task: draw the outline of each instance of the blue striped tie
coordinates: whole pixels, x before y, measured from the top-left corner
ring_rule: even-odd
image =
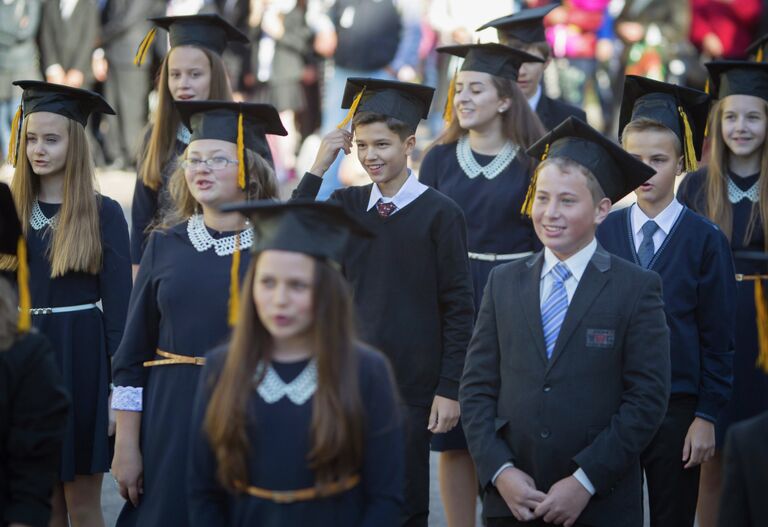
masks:
[[[541,308],[542,324],[547,355],[547,359],[551,358],[557,339],[559,332],[567,312],[568,304],[568,297],[564,282],[571,276],[571,272],[564,263],[560,262],[554,266],[550,272],[552,274],[553,284],[548,296]]]

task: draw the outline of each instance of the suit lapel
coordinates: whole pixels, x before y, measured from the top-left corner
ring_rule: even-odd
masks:
[[[609,279],[607,272],[610,268],[610,256],[599,244],[584,272],[569,306],[554,348],[552,357],[548,365],[548,371],[558,359],[587,311],[593,303]]]
[[[520,293],[520,299],[525,318],[531,332],[534,344],[537,349],[539,355],[546,365],[548,360],[546,354],[541,318],[540,302],[540,286],[541,274],[544,261],[543,252],[542,250],[526,262],[526,266],[523,272],[518,275],[519,280],[518,289]]]
[[[547,98],[543,92],[543,87],[542,89],[542,93],[536,108],[536,112],[538,115],[540,120],[546,129],[551,130],[547,123],[551,122],[550,121],[549,111],[550,109]]]

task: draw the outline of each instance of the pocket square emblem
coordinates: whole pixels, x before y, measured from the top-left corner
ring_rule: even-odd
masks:
[[[613,348],[615,337],[615,330],[605,329],[587,329],[586,336],[586,347],[607,348]]]

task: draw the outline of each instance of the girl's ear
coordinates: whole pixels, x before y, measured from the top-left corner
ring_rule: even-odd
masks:
[[[501,103],[498,108],[498,113],[503,113],[507,111],[508,111],[511,106],[512,102],[510,98],[506,97],[501,100]]]

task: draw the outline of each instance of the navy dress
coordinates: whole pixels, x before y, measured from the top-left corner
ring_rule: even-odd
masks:
[[[180,355],[202,357],[206,351],[226,341],[230,332],[227,319],[232,255],[217,255],[213,247],[201,252],[192,245],[187,233],[187,221],[165,231],[154,231],[149,238],[132,293],[125,334],[115,357],[113,367],[115,386],[143,387],[143,398],[140,445],[143,458],[144,493],[137,508],[127,501],[117,521],[117,526],[185,526],[189,524],[185,490],[185,478],[189,424],[196,385],[201,368],[191,363],[144,367],[144,361],[163,358],[156,355],[156,349]],[[250,253],[244,249],[241,253],[240,272],[242,277],[249,263]],[[230,232],[218,233],[209,229],[211,236],[218,238],[235,234]]]
[[[492,180],[481,174],[474,178],[468,177],[458,163],[456,151],[457,142],[435,146],[426,153],[419,171],[419,180],[446,195],[456,202],[464,213],[467,225],[467,243],[469,252],[493,254],[508,254],[538,251],[541,247],[530,220],[520,213],[528,188],[532,172],[532,162],[521,150],[508,166]],[[490,271],[496,266],[508,262],[502,261],[491,262],[471,258],[469,262],[473,282],[475,313],[479,312],[481,300]],[[438,451],[467,449],[460,422],[457,427],[445,434],[435,434],[432,439],[432,449]],[[471,152],[481,166],[486,166],[495,157]]]
[[[131,286],[128,233],[127,225],[120,204],[105,196],[98,196],[103,263],[100,273],[70,272],[56,278],[51,278],[51,267],[48,255],[52,232],[47,226],[35,231],[30,225],[27,237],[32,308],[73,306],[101,302],[101,310],[97,308],[64,313],[32,315],[32,324],[47,337],[55,351],[57,363],[72,401],[64,438],[61,462],[61,481],[73,481],[76,474],[91,474],[108,472],[111,460],[111,453],[108,429],[109,363],[122,338]],[[53,218],[58,212],[61,205],[39,202],[40,209],[46,217]]]
[[[751,417],[768,410],[768,375],[756,366],[758,351],[755,302],[754,297],[754,281],[743,281],[737,283],[733,394],[730,400],[718,417],[717,430],[717,445],[723,445],[725,434],[731,424]],[[733,219],[733,228],[731,238],[731,247],[734,253],[734,262],[736,273],[747,274],[768,273],[768,262],[739,258],[739,251],[765,252],[765,238],[759,218],[752,235],[750,239],[745,241],[745,235],[752,209],[752,202],[746,198],[732,205]],[[686,176],[678,190],[678,199],[684,204],[703,215],[706,215],[706,167]],[[758,180],[759,174],[744,178],[729,174],[730,179],[742,190],[747,190]]]
[[[390,527],[397,525],[403,498],[404,466],[404,433],[396,399],[395,391],[385,358],[377,352],[361,348],[359,356],[360,388],[365,415],[363,457],[359,484],[351,490],[326,498],[282,504],[244,494],[231,495],[220,486],[216,477],[216,461],[202,428],[213,383],[201,381],[195,403],[188,472],[190,516],[193,527],[239,526],[280,527],[310,525],[314,527]],[[314,475],[307,465],[307,456],[311,449],[310,436],[313,396],[301,405],[294,404],[286,396],[271,404],[264,401],[255,389],[248,403],[249,485],[271,490],[294,490],[314,487]],[[273,368],[283,382],[289,383],[299,376],[308,364],[307,360],[291,363],[272,363]],[[228,349],[222,347],[209,354],[202,379],[214,380],[220,372]]]

